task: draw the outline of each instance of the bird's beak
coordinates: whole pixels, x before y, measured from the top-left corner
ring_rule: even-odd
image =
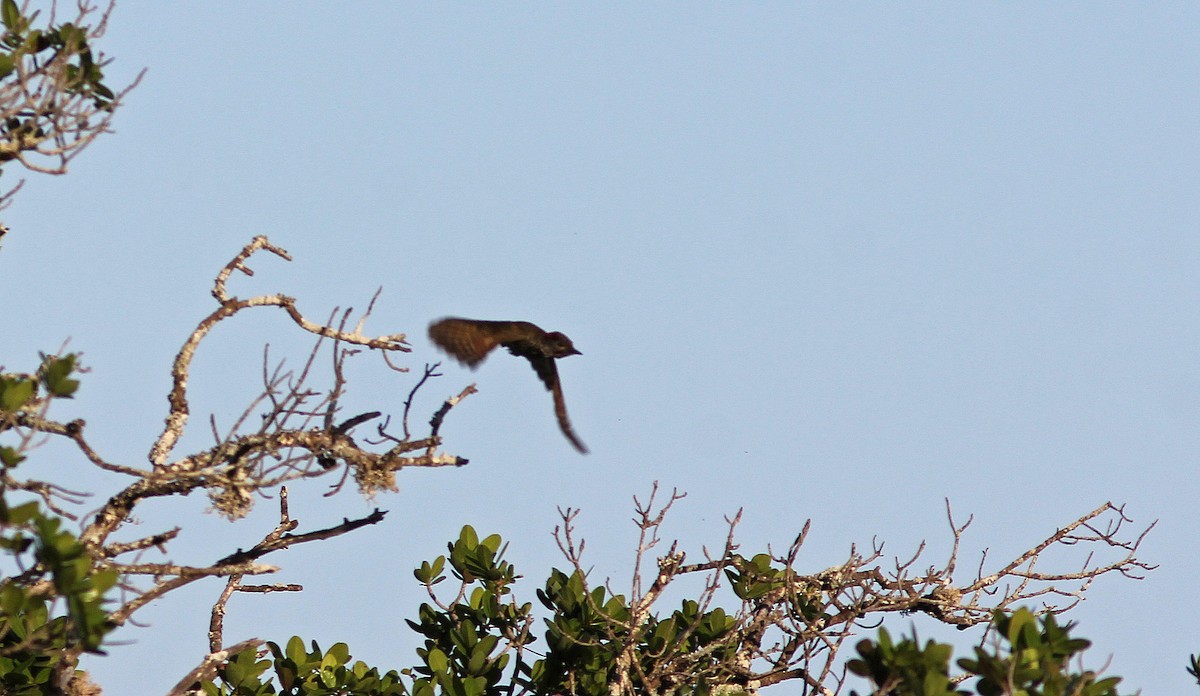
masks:
[[[569,354],[578,355],[582,355],[582,352],[576,349],[572,348],[572,352]]]

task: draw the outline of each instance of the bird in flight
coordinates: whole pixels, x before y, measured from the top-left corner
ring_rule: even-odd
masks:
[[[565,334],[558,332],[547,332],[532,323],[520,321],[498,321],[476,320],[451,317],[439,320],[430,325],[428,333],[431,340],[444,351],[472,369],[476,368],[497,345],[507,348],[511,354],[526,358],[548,390],[552,392],[557,420],[564,435],[580,453],[588,453],[587,448],[574,432],[569,421],[555,360],[567,356],[581,354]]]

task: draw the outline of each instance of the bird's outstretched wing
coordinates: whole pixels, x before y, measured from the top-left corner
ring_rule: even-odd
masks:
[[[440,320],[430,326],[428,332],[430,338],[433,342],[462,363],[472,368],[477,367],[496,346],[505,342],[522,338],[533,325],[523,322],[488,321],[457,318],[452,317]]]

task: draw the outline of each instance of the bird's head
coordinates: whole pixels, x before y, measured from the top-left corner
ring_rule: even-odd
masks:
[[[571,340],[564,334],[560,332],[548,332],[545,337],[545,344],[549,349],[549,353],[551,357],[558,358],[574,355],[583,354],[574,347]]]

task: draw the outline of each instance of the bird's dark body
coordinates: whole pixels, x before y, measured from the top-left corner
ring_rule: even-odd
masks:
[[[560,429],[577,450],[584,454],[588,450],[574,433],[568,419],[555,360],[566,356],[580,354],[568,337],[559,332],[546,332],[531,322],[475,320],[452,317],[434,322],[429,328],[430,340],[465,365],[475,369],[496,346],[502,346],[514,355],[526,358],[548,390],[552,392]]]

